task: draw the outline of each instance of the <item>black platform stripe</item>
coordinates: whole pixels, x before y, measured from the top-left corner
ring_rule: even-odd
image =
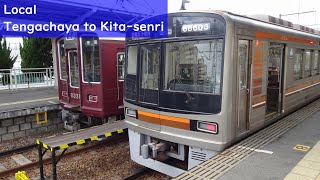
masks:
[[[102,138],[106,136],[103,134],[104,135],[99,135],[98,138]]]
[[[68,143],[69,146],[73,146],[78,144],[75,142],[71,142],[73,143]]]

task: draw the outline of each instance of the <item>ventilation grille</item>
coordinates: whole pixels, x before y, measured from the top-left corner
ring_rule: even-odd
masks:
[[[309,27],[304,26],[296,24],[294,24],[293,27],[294,29],[306,32],[313,34],[315,34],[319,35],[319,31],[313,29]]]
[[[193,160],[202,161],[202,162],[206,160],[206,154],[204,153],[192,151],[191,154],[191,159]]]
[[[263,21],[279,25],[287,27],[293,28],[293,24],[292,22],[277,18],[272,16],[266,15],[251,15],[253,16],[249,16],[252,18]]]

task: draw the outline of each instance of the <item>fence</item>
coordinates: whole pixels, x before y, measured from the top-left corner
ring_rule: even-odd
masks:
[[[23,69],[0,69],[0,90],[8,89],[12,90],[20,88],[42,87],[47,87],[56,85],[55,84],[54,75],[53,76],[54,71],[53,68],[27,68]]]

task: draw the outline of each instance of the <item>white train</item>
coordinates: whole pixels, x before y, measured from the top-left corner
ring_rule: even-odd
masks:
[[[248,17],[221,11],[185,11],[170,14],[168,19],[169,29],[169,37],[160,39],[127,39],[127,60],[126,64],[124,101],[125,111],[125,121],[129,129],[130,147],[131,158],[137,163],[171,176],[175,177],[187,170],[167,164],[165,160],[170,157],[188,162],[189,169],[222,151],[227,147],[299,108],[316,99],[320,96],[320,32],[315,30],[286,21],[269,16],[262,16]]]

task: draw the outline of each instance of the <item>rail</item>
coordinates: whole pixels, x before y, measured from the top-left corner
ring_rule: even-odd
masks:
[[[47,87],[54,86],[55,82],[54,71],[52,67],[48,68],[33,68],[11,69],[0,69],[0,90],[13,90],[21,88],[43,87]]]

